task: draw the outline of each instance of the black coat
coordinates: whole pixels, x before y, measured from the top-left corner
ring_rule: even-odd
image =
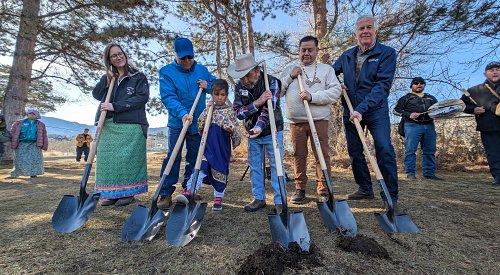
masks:
[[[146,76],[142,73],[132,69],[129,74],[119,81],[115,82],[110,101],[113,104],[114,112],[107,112],[106,118],[113,118],[113,122],[117,123],[140,124],[142,128],[144,136],[147,137],[147,130],[149,126],[146,115],[145,106],[149,99],[149,85]],[[106,75],[103,75],[92,92],[94,98],[104,103],[108,88],[106,87],[107,81]],[[96,123],[97,122],[101,113],[99,105],[95,118]]]
[[[477,124],[476,131],[500,131],[500,116],[495,115],[496,106],[500,103],[500,99],[494,96],[484,84],[488,84],[496,93],[500,95],[500,83],[497,82],[496,85],[485,80],[485,83],[469,88],[468,91],[473,99],[479,104],[475,105],[467,96],[463,95],[461,99],[463,100],[466,105],[464,112],[471,114],[474,114],[474,108],[480,106],[484,106],[485,112],[481,114],[476,114],[475,117]]]
[[[394,113],[397,115],[401,115],[404,120],[409,123],[428,124],[432,123],[433,119],[427,114],[423,114],[418,117],[414,120],[410,118],[411,113],[417,112],[418,113],[422,113],[428,111],[429,107],[438,102],[435,97],[425,93],[423,97],[420,97],[412,93],[408,93],[399,99],[395,108],[394,109]]]

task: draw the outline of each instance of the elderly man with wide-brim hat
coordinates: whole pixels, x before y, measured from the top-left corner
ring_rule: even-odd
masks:
[[[233,107],[237,114],[238,119],[243,120],[246,132],[245,134],[248,138],[248,161],[250,169],[253,196],[254,200],[245,206],[246,211],[253,212],[265,207],[265,191],[262,162],[264,151],[266,152],[270,161],[271,171],[271,180],[272,186],[275,192],[274,197],[274,201],[278,214],[282,209],[282,203],[280,195],[280,190],[277,176],[268,108],[266,102],[271,98],[274,108],[274,114],[277,131],[277,143],[282,157],[283,125],[283,119],[279,102],[279,96],[281,89],[281,81],[274,77],[268,74],[270,90],[266,90],[264,80],[264,75],[258,63],[252,54],[245,54],[236,57],[235,62],[228,67],[227,72],[233,79],[238,80],[235,87],[235,95]]]

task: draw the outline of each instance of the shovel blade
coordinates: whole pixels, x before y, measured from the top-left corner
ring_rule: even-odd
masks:
[[[337,231],[344,236],[353,237],[357,236],[357,224],[352,212],[346,200],[342,200],[338,201],[335,201],[335,205],[334,209],[331,209],[327,202],[318,202],[317,204],[320,215],[326,227],[331,231]]]
[[[197,203],[191,200],[188,204],[176,203],[167,222],[166,229],[166,238],[169,246],[178,247],[182,247],[188,244],[195,237],[201,226],[202,221],[206,211],[207,203]]]
[[[65,195],[60,202],[53,215],[52,220],[52,225],[54,229],[58,232],[63,233],[70,233],[75,231],[82,227],[87,221],[95,210],[100,194],[92,194],[91,196],[87,196],[86,200],[82,204],[80,201],[80,197],[72,195]]]
[[[378,222],[382,227],[385,233],[391,234],[396,233],[419,233],[420,231],[418,227],[411,220],[407,214],[403,214],[396,216],[392,222],[387,215],[387,213],[382,214],[378,213],[374,214]]]
[[[146,206],[139,205],[135,209],[127,221],[123,226],[121,235],[122,241],[141,241],[145,240],[150,241],[155,237],[157,233],[165,223],[168,217],[169,213],[159,209],[154,213],[150,213],[150,210]]]
[[[310,237],[305,220],[304,216],[302,212],[298,212],[294,213],[289,213],[287,214],[283,213],[279,215],[275,214],[269,214],[268,217],[270,226],[272,241],[279,243],[284,247],[288,249],[290,243],[294,242],[298,244],[302,251],[309,251],[310,243]]]

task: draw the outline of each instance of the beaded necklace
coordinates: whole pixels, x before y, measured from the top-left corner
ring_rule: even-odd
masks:
[[[301,68],[304,73],[306,77],[305,83],[311,88],[315,83],[321,83],[321,80],[316,76],[317,70],[317,62],[315,62],[315,68],[314,75],[311,81],[305,70],[305,67],[302,66]]]

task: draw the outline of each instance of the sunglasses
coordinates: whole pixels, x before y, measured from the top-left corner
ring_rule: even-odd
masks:
[[[189,60],[194,58],[195,57],[191,56],[187,55],[189,56],[185,56],[179,59],[184,60],[188,60],[189,58]]]
[[[425,85],[425,83],[421,82],[413,82],[412,85]]]

